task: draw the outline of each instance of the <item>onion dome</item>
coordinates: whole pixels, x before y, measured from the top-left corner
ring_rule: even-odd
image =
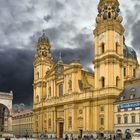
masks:
[[[96,20],[97,24],[98,23],[102,21],[109,20],[115,20],[120,23],[121,23],[123,19],[120,15],[120,11],[119,4],[118,0],[100,0],[98,7],[98,14]]]
[[[42,36],[38,39],[38,43],[49,43],[49,40],[44,31],[43,32]]]
[[[133,48],[129,47],[124,43],[124,48],[123,49],[124,53],[124,57],[127,58],[129,58],[137,60],[137,56],[135,50]]]
[[[100,0],[98,7],[100,7],[105,4],[108,3],[114,3],[115,5],[119,5],[119,4],[118,0]]]

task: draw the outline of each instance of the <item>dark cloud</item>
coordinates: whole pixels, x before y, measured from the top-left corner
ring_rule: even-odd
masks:
[[[95,23],[95,17],[97,14],[97,5],[98,1],[86,0],[87,1],[78,0],[74,1],[64,0],[22,0],[22,2],[18,0],[11,1],[9,0],[0,0],[0,18],[1,16],[0,25],[0,65],[0,90],[4,91],[8,91],[13,90],[14,94],[14,103],[18,103],[23,102],[29,105],[32,103],[32,97],[33,93],[32,89],[33,77],[33,60],[35,52],[35,47],[37,40],[41,35],[42,30],[45,29],[46,34],[49,38],[52,45],[52,52],[55,62],[57,61],[60,52],[62,52],[62,58],[65,63],[69,63],[73,60],[80,59],[82,64],[84,65],[84,68],[91,71],[93,56],[94,58],[94,43],[92,31],[90,30],[91,26]],[[132,40],[132,45],[140,54],[139,47],[139,39],[140,41],[139,30],[140,21],[139,17],[140,7],[139,0],[128,0],[127,4],[124,0],[123,0],[119,0],[122,6],[121,8],[124,14],[126,33],[127,37],[126,40]],[[133,9],[128,6],[133,5]]]
[[[0,90],[2,91],[6,91],[8,92],[12,90],[14,94],[14,98],[13,102],[15,103],[19,103],[23,102],[29,105],[32,103],[32,93],[33,73],[33,63],[34,53],[33,51],[16,49],[5,49],[4,51],[0,51]]]
[[[140,17],[139,15],[140,11],[140,2],[139,4],[137,0],[134,0],[136,1],[132,0],[133,2],[133,6],[131,3],[131,8],[129,7],[126,6],[128,5],[124,5],[124,7],[121,7],[125,9],[125,14],[126,14],[124,18],[125,22],[125,30],[126,28],[125,33],[126,36],[131,35],[133,29],[134,23],[135,25],[138,21]],[[132,10],[133,9],[135,10]]]
[[[70,63],[74,61],[75,60],[80,60],[80,61],[86,71],[87,70],[93,71],[90,66],[91,64],[92,66],[93,55],[92,51],[93,52],[92,42],[85,42],[85,44],[79,48],[73,48],[75,49],[69,48],[62,48],[53,50],[52,52],[55,62],[57,62],[59,55],[60,51],[61,52],[63,61],[65,62],[63,63]]]
[[[133,25],[132,30],[132,38],[133,36],[132,44],[134,48],[138,51],[139,54],[140,52],[140,20],[138,21]]]
[[[50,15],[46,15],[44,18],[45,21],[48,22],[52,19],[52,16]]]
[[[22,102],[30,106],[32,104],[33,90],[32,83],[33,85],[33,62],[35,53],[35,49],[31,50],[25,49],[1,49],[0,54],[0,67],[1,65],[0,74],[0,87],[1,91],[6,91],[8,92],[12,90],[14,94],[14,98],[13,102],[16,103],[20,103]],[[73,42],[74,40],[76,45],[77,43],[77,48],[58,48],[56,49],[52,48],[52,52],[53,56],[55,62],[57,62],[59,55],[60,51],[62,54],[62,56],[64,63],[70,63],[74,60],[81,60],[81,62],[86,70],[90,70],[91,72],[91,67],[88,66],[92,64],[93,54],[93,43],[90,41],[88,36],[83,34],[79,34],[76,38],[73,38]],[[84,38],[85,38],[85,41],[81,42]]]

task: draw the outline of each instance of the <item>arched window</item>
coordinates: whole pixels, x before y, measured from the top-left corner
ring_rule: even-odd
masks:
[[[119,77],[117,75],[116,80],[116,87],[120,86],[119,85]]]
[[[118,51],[119,47],[118,42],[116,42],[116,53],[118,53]]]
[[[52,96],[51,95],[51,87],[49,87],[48,90],[48,97]]]
[[[72,118],[71,115],[68,119],[68,124],[70,128],[72,125]]]
[[[63,84],[61,84],[63,83],[59,84],[59,96],[63,96]]]
[[[108,18],[111,18],[111,12],[108,13]]]
[[[105,44],[103,42],[101,45],[101,53],[103,54],[105,51]]]
[[[101,79],[101,87],[104,88],[105,86],[105,78],[103,76]]]
[[[126,75],[126,68],[124,68],[124,78]]]
[[[37,94],[36,99],[36,103],[39,103],[39,96]]]

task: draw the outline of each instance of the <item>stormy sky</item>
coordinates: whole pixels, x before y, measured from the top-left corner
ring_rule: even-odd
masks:
[[[22,102],[28,105],[32,105],[32,98],[33,94],[32,90],[33,76],[33,65],[34,55],[37,49],[35,48],[37,40],[41,35],[43,30],[45,31],[50,40],[52,47],[52,53],[56,62],[60,51],[62,54],[63,62],[68,63],[75,59],[80,59],[83,65],[85,70],[92,70],[93,66],[92,64],[92,60],[94,56],[94,41],[92,32],[94,28],[95,24],[95,18],[97,14],[97,5],[100,0],[0,0],[0,90],[8,92],[12,90],[14,94],[14,103],[20,103]],[[137,52],[138,57],[140,58],[140,19],[140,0],[120,0],[121,15],[124,17],[123,24],[125,28],[126,43],[130,46],[134,48]]]

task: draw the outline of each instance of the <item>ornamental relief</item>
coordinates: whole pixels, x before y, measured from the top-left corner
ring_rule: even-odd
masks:
[[[83,115],[83,110],[81,108],[79,111],[80,116],[82,113]]]
[[[121,35],[123,35],[124,31],[124,27],[120,24],[116,22],[104,22],[100,24],[99,23],[96,29],[95,28],[94,33],[95,37],[100,35],[100,34],[109,30],[113,30],[117,32]]]
[[[82,128],[83,126],[83,119],[84,118],[80,117],[78,119],[78,127]]]
[[[122,61],[113,62],[112,60],[112,62],[108,62],[108,60],[106,61],[102,61],[97,63],[99,64],[94,64],[100,66],[102,64],[109,64],[109,63],[122,65],[123,64]]]
[[[57,112],[57,117],[60,118],[62,117],[62,119],[64,115],[64,111],[61,111]]]
[[[41,81],[34,84],[35,87],[44,87],[45,89],[46,85],[46,82],[43,82]]]
[[[106,64],[110,63],[114,63],[112,64],[116,63],[117,64],[122,63],[123,59],[121,58],[120,58],[113,56],[116,58],[112,58],[112,56],[109,57],[110,59],[107,58],[106,60],[105,57],[104,57],[100,59],[96,59],[94,62],[94,63],[96,66],[98,62],[98,64],[103,64],[108,63]]]

